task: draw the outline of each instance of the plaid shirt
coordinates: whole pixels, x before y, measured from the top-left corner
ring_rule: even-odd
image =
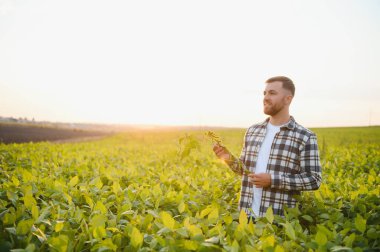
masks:
[[[318,189],[321,183],[321,169],[317,141],[316,135],[311,131],[296,123],[292,116],[290,120],[286,125],[281,127],[280,131],[276,134],[272,144],[266,172],[271,174],[271,186],[263,189],[259,216],[264,216],[267,210],[272,205],[273,214],[284,215],[284,206],[295,207],[297,200],[293,197],[300,194],[301,191],[314,190]],[[239,210],[243,210],[250,216],[253,198],[253,186],[249,181],[245,169],[251,172],[255,172],[256,163],[259,151],[266,134],[266,130],[269,118],[262,123],[251,126],[246,132],[244,139],[244,145],[241,154],[240,159],[233,157],[228,163],[230,167],[234,172],[242,175],[241,191],[239,207]]]

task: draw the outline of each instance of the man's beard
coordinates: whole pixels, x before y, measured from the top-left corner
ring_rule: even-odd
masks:
[[[284,104],[279,104],[279,103],[275,105],[270,105],[270,107],[266,109],[264,105],[264,112],[265,114],[270,116],[274,116],[280,112],[284,107]]]

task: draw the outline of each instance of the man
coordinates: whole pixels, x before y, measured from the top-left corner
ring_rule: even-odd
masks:
[[[289,108],[295,93],[295,88],[292,80],[283,76],[277,76],[267,80],[263,98],[264,111],[269,117],[263,122],[252,126],[246,131],[243,148],[239,159],[235,158],[225,147],[216,144],[213,149],[217,156],[225,161],[234,172],[242,175],[241,191],[239,209],[245,211],[247,215],[253,217],[264,216],[268,208],[272,206],[273,214],[284,215],[284,206],[295,207],[297,202],[294,196],[299,195],[302,191],[318,189],[321,183],[321,169],[316,136],[313,132],[296,123],[295,119],[289,114]]]

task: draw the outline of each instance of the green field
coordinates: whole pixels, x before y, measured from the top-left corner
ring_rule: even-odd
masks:
[[[204,138],[203,131],[182,131],[178,130],[140,131],[120,134],[97,141],[76,143],[53,144],[48,142],[21,144],[0,144],[0,251],[83,251],[310,251],[379,251],[380,245],[380,127],[355,128],[312,129],[317,133],[321,155],[323,182],[318,191],[305,192],[300,199],[302,209],[288,209],[285,218],[272,215],[270,211],[255,224],[247,224],[245,214],[238,212],[237,208],[240,186],[240,177],[235,174],[213,154],[211,142]],[[239,155],[245,130],[215,130],[234,154]]]

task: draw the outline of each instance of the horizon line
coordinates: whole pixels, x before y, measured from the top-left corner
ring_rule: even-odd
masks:
[[[215,128],[238,129],[246,129],[249,127],[237,126],[228,126],[206,125],[184,124],[165,124],[143,123],[124,123],[118,122],[120,123],[114,122],[88,122],[82,121],[83,122],[76,121],[78,122],[69,121],[71,122],[61,121],[35,120],[31,120],[26,117],[14,117],[0,116],[0,119],[10,119],[12,118],[16,120],[21,120],[19,121],[0,121],[0,123],[29,124],[33,125],[34,124],[44,124],[42,123],[51,124],[68,124],[87,125],[110,126],[118,126],[142,128],[150,127],[163,128]],[[343,125],[333,126],[304,126],[307,128],[349,128],[372,127],[379,127],[380,125],[347,125],[341,126]]]

